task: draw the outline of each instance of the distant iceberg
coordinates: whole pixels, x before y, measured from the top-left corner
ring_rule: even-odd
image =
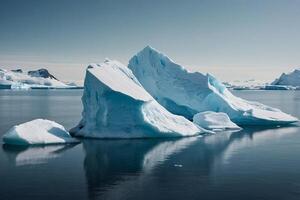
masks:
[[[267,90],[296,90],[297,88],[293,86],[283,85],[266,85],[264,89]]]
[[[75,143],[80,142],[76,139],[71,137],[69,133],[65,129],[62,125],[52,121],[43,119],[37,119],[12,127],[3,137],[3,143],[11,145],[35,145],[56,144],[71,143]]]
[[[61,81],[56,78],[51,74],[49,73],[47,69],[40,69],[32,71],[28,71],[26,74],[22,69],[13,70],[9,71],[9,70],[0,69],[0,89],[62,89],[64,88],[69,89],[76,88],[79,86],[72,84],[68,84]]]
[[[292,72],[287,74],[285,73],[284,73],[277,79],[272,82],[271,85],[284,86],[289,86],[300,87],[300,69],[297,69]]]
[[[249,79],[247,80],[236,80],[229,82],[223,82],[223,83],[227,88],[235,90],[263,90],[267,84],[265,81],[253,79]]]
[[[71,132],[74,136],[79,136],[95,138],[133,138],[156,137],[176,137],[197,135],[205,132],[202,128],[194,124],[182,116],[172,114],[162,106],[142,87],[129,68],[116,61],[107,60],[101,64],[92,64],[87,68],[84,86],[84,93],[82,99],[84,109],[82,115],[82,119],[78,126],[72,129]]]
[[[166,56],[152,48],[148,46],[130,59],[128,66],[142,85],[158,102],[174,114],[181,115],[191,120],[196,113],[207,111],[222,112],[226,113],[235,124],[242,125],[267,125],[288,124],[298,121],[298,119],[277,109],[255,102],[248,101],[235,96],[220,82],[210,74],[204,75],[198,72],[193,73],[189,72],[183,67],[174,62]]]

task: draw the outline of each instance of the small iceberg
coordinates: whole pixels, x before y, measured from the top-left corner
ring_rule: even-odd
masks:
[[[131,58],[128,66],[132,71],[135,76],[149,94],[153,96],[156,100],[168,110],[174,114],[181,115],[191,120],[196,113],[207,111],[222,112],[226,113],[233,122],[239,125],[278,125],[294,123],[298,121],[298,119],[275,108],[270,107],[257,102],[248,101],[233,95],[223,84],[210,74],[205,75],[198,72],[190,72],[180,65],[176,63],[163,54],[148,46]]]
[[[182,116],[172,114],[168,111],[155,100],[141,85],[129,68],[117,61],[106,60],[101,64],[93,64],[87,67],[84,85],[84,93],[82,99],[84,109],[82,113],[82,119],[78,126],[71,130],[71,135],[94,138],[133,138],[156,137],[177,137],[197,135],[205,132],[202,128],[196,125]]]
[[[12,127],[3,137],[3,141],[5,144],[16,145],[35,145],[56,144],[71,143],[75,143],[80,142],[76,139],[71,137],[69,133],[65,129],[63,126],[53,121],[42,119],[37,119]]]
[[[227,114],[225,113],[217,112],[207,111],[205,112],[197,113],[193,118],[193,122],[198,125],[206,129],[212,130],[216,131],[217,130],[221,130],[219,131],[230,129],[238,130],[241,129],[241,128],[231,121]]]

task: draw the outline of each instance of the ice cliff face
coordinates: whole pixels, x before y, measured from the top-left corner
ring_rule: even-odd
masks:
[[[292,72],[287,74],[283,73],[280,77],[271,83],[273,85],[279,85],[292,86],[296,86],[294,87],[300,86],[300,69],[297,69]]]
[[[155,137],[189,136],[198,134],[203,132],[201,128],[181,116],[174,115],[169,112],[163,107],[142,87],[129,68],[116,61],[107,60],[101,64],[93,64],[89,66],[86,72],[84,87],[84,93],[82,99],[84,109],[82,115],[82,119],[79,125],[71,130],[72,135],[79,136],[97,138],[132,138]]]
[[[128,66],[142,85],[156,100],[168,110],[175,114],[181,115],[191,120],[196,113],[206,111],[223,112],[227,114],[232,121],[240,125],[264,125],[287,124],[297,121],[297,119],[274,108],[269,107],[259,103],[245,100],[235,96],[220,82],[210,74],[204,75],[198,72],[192,73],[188,72],[185,68],[177,64],[163,54],[148,46],[131,58]]]

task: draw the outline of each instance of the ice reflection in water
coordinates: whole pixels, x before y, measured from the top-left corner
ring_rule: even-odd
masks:
[[[13,162],[16,166],[31,165],[44,164],[48,162],[50,160],[59,157],[62,153],[71,148],[75,146],[77,144],[70,144],[66,145],[59,145],[37,146],[25,146],[3,145],[3,148],[10,161]]]
[[[159,166],[170,160],[174,155],[179,154],[192,146],[205,145],[206,140],[200,137],[189,137],[187,138],[168,140],[156,140],[152,139],[146,140],[85,140],[83,143],[86,155],[84,163],[88,185],[90,198],[93,199],[99,195],[105,199],[122,199],[124,194],[130,194],[144,185],[150,184],[153,179],[152,174]],[[213,146],[216,144],[221,146],[220,153],[223,149],[222,144],[218,143],[220,139],[219,139],[211,144],[201,147],[202,151],[200,155],[196,155],[198,151],[197,150],[193,155],[200,158],[199,167],[201,169],[201,164],[207,167],[207,162],[211,162],[209,157],[216,153]],[[177,163],[184,168],[185,165],[180,164],[180,160],[170,162],[171,167],[178,165]],[[225,146],[227,146],[227,140],[225,140]],[[188,162],[185,158],[184,163]],[[206,137],[215,137],[215,135]]]
[[[203,137],[192,137],[173,140],[87,140],[83,142],[85,153],[84,167],[86,175],[90,199],[120,199],[143,198],[146,192],[149,196],[145,199],[150,199],[158,197],[158,191],[162,192],[164,184],[168,184],[168,188],[173,186],[177,188],[186,187],[186,177],[193,173],[193,178],[189,177],[189,187],[195,191],[199,187],[208,187],[207,182],[214,180],[214,176],[216,165],[222,165],[225,159],[229,159],[233,149],[246,147],[250,143],[254,145],[258,143],[262,143],[267,140],[273,140],[286,134],[295,132],[296,127],[286,127],[277,129],[264,129],[260,128],[254,129],[246,129],[240,132],[222,132],[214,135],[210,135]],[[171,193],[167,196],[173,198],[182,196],[179,189],[178,196],[171,196],[177,193]],[[149,188],[154,191],[149,193]],[[182,166],[179,169],[176,165]],[[162,187],[156,190],[153,189]],[[163,191],[168,193],[169,191]]]

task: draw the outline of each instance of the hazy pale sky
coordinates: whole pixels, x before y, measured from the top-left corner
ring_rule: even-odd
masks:
[[[116,59],[126,64],[131,57],[145,46],[150,45],[164,53],[174,60],[192,71],[209,72],[213,74],[223,81],[234,80],[256,79],[270,81],[284,72],[289,72],[300,65],[300,1],[296,0],[169,0],[40,0],[0,0],[0,67],[10,69],[20,66],[26,69],[32,69],[46,67],[59,78],[65,80],[80,80],[84,78],[85,67],[92,62],[102,62],[105,58]]]

